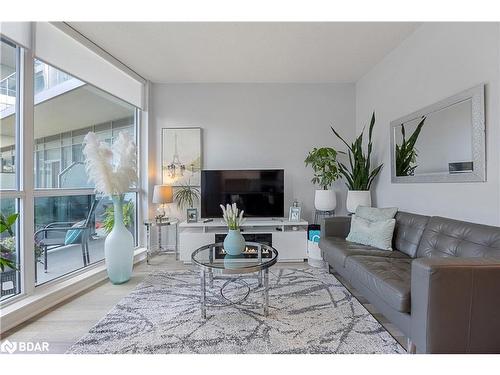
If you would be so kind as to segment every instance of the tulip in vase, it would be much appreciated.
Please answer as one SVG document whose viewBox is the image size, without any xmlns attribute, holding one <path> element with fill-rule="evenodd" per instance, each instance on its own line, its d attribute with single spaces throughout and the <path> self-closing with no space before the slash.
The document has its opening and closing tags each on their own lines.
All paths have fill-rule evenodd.
<svg viewBox="0 0 500 375">
<path fill-rule="evenodd" d="M 89 177 L 89 181 L 95 184 L 96 192 L 112 198 L 114 208 L 114 221 L 113 228 L 107 236 L 105 242 L 105 261 L 109 279 L 114 284 L 121 284 L 127 282 L 131 277 L 133 266 L 134 238 L 125 225 L 123 218 L 123 205 L 124 195 L 137 180 L 137 171 L 136 146 L 128 132 L 121 131 L 111 147 L 106 143 L 99 141 L 95 133 L 91 132 L 85 137 L 83 153 L 85 157 L 86 171 Z"/>
</svg>

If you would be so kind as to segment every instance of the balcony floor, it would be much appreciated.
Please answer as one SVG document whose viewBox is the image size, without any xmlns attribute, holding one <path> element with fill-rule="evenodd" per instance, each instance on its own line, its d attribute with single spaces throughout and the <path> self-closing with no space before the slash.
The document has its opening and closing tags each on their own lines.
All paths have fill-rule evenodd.
<svg viewBox="0 0 500 375">
<path fill-rule="evenodd" d="M 41 263 L 37 263 L 37 285 L 39 285 L 81 268 L 83 268 L 83 262 L 82 249 L 80 244 L 60 247 L 49 251 L 48 254 L 48 269 L 46 274 L 44 271 L 44 265 Z M 104 238 L 100 238 L 98 239 L 93 239 L 89 241 L 89 246 L 90 262 L 91 264 L 101 260 L 104 258 Z M 43 260 L 43 255 L 40 259 Z"/>
</svg>

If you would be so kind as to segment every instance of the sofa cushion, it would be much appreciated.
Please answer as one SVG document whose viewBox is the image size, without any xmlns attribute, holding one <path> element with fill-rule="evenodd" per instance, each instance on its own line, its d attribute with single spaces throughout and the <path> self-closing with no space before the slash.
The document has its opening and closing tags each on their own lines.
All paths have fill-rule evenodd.
<svg viewBox="0 0 500 375">
<path fill-rule="evenodd" d="M 429 216 L 414 214 L 400 211 L 395 215 L 396 223 L 393 240 L 393 248 L 398 250 L 408 255 L 413 258 L 415 258 L 419 244 L 426 226 L 430 218 Z"/>
<path fill-rule="evenodd" d="M 358 206 L 355 213 L 356 217 L 360 217 L 367 220 L 372 221 L 370 222 L 383 221 L 393 219 L 398 210 L 398 207 L 392 207 L 380 208 L 364 206 Z"/>
<path fill-rule="evenodd" d="M 485 257 L 500 258 L 500 228 L 496 227 L 466 222 L 440 217 L 432 217 L 426 227 L 419 245 L 417 253 L 417 257 L 447 257 L 451 256 L 460 257 Z"/>
<path fill-rule="evenodd" d="M 394 258 L 374 256 L 352 256 L 346 259 L 346 270 L 349 275 L 351 280 L 355 279 L 397 311 L 408 313 L 410 309 L 411 266 L 412 258 Z"/>
<path fill-rule="evenodd" d="M 338 237 L 327 237 L 325 238 L 321 238 L 319 246 L 323 252 L 325 260 L 331 265 L 335 267 L 345 267 L 345 262 L 348 257 L 356 255 L 371 256 L 377 256 L 391 258 L 410 258 L 405 254 L 398 251 L 392 251 L 380 250 L 373 247 L 347 241 L 348 240 Z"/>
<path fill-rule="evenodd" d="M 392 251 L 392 241 L 395 224 L 395 219 L 392 219 L 381 221 L 372 222 L 363 218 L 352 215 L 351 229 L 346 239 L 349 241 L 366 245 L 372 246 L 379 249 L 384 250 Z"/>
</svg>

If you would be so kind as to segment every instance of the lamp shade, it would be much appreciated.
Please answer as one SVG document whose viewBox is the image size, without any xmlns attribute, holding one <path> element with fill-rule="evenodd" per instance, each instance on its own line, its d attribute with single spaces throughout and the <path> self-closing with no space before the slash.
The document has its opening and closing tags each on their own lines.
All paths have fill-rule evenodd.
<svg viewBox="0 0 500 375">
<path fill-rule="evenodd" d="M 173 190 L 171 186 L 165 185 L 155 185 L 154 188 L 152 203 L 159 204 L 172 203 L 173 201 Z"/>
</svg>

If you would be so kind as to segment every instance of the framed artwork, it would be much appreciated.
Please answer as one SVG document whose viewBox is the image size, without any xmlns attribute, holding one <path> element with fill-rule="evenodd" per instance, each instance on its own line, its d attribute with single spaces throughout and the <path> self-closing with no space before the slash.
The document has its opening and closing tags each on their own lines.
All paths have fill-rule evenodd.
<svg viewBox="0 0 500 375">
<path fill-rule="evenodd" d="M 188 208 L 187 211 L 187 223 L 194 223 L 198 222 L 198 212 L 197 208 Z"/>
<path fill-rule="evenodd" d="M 289 210 L 289 221 L 294 222 L 298 222 L 300 221 L 301 213 L 301 207 L 297 206 L 291 206 Z"/>
<path fill-rule="evenodd" d="M 162 128 L 162 150 L 161 155 L 162 183 L 171 186 L 180 186 L 184 185 L 195 186 L 200 186 L 201 180 L 201 169 L 202 165 L 201 160 L 202 155 L 201 144 L 201 128 L 197 127 L 188 127 L 184 128 Z"/>
</svg>

